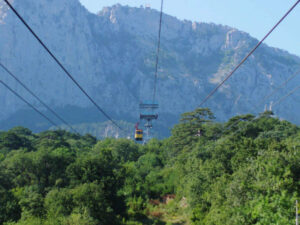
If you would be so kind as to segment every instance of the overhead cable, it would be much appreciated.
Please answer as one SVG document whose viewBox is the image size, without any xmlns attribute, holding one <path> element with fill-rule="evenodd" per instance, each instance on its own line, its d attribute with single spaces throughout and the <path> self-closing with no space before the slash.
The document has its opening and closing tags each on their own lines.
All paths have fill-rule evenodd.
<svg viewBox="0 0 300 225">
<path fill-rule="evenodd" d="M 238 69 L 256 50 L 265 40 L 278 26 L 293 10 L 298 4 L 299 4 L 300 0 L 297 0 L 297 1 L 288 11 L 276 24 L 264 37 L 250 52 L 226 77 L 225 79 L 212 90 L 200 104 L 199 107 L 203 106 L 203 104 L 207 102 L 217 91 L 220 87 L 224 85 L 224 84 Z"/>
<path fill-rule="evenodd" d="M 68 127 L 77 134 L 79 134 L 79 132 L 77 131 L 60 116 L 53 110 L 44 102 L 35 94 L 21 81 L 5 66 L 0 62 L 0 66 L 12 77 L 26 90 L 34 97 L 48 110 L 53 114 Z"/>
<path fill-rule="evenodd" d="M 26 100 L 21 96 L 5 83 L 1 80 L 0 79 L 0 83 L 1 83 L 9 90 L 20 99 L 24 102 L 35 111 L 43 117 L 50 123 L 56 127 L 57 127 L 59 126 L 43 113 L 40 111 Z"/>
<path fill-rule="evenodd" d="M 123 130 L 116 122 L 112 120 L 112 119 L 87 93 L 83 88 L 75 79 L 71 74 L 62 64 L 56 57 L 43 42 L 33 30 L 26 22 L 23 18 L 11 4 L 8 0 L 4 0 L 6 3 L 14 13 L 37 40 L 44 48 L 54 60 L 60 67 L 65 73 L 75 84 L 83 93 L 93 104 L 103 115 L 117 127 L 121 130 Z"/>
<path fill-rule="evenodd" d="M 274 90 L 268 95 L 263 98 L 255 107 L 256 110 L 262 103 L 263 103 L 272 96 L 276 93 L 287 84 L 287 83 L 298 75 L 300 74 L 300 70 L 298 70 L 298 71 L 288 78 L 287 80 Z"/>
<path fill-rule="evenodd" d="M 160 16 L 159 25 L 158 40 L 156 56 L 155 71 L 154 83 L 153 98 L 153 103 L 152 101 L 153 105 L 155 102 L 157 86 L 158 69 L 159 59 L 160 48 L 161 38 L 162 19 L 163 13 L 163 6 L 164 2 L 165 1 L 161 0 L 161 7 Z"/>
<path fill-rule="evenodd" d="M 294 93 L 298 90 L 300 89 L 300 86 L 297 87 L 293 89 L 293 90 L 283 97 L 273 104 L 272 107 L 276 107 L 274 106 L 278 105 L 288 97 Z"/>
</svg>

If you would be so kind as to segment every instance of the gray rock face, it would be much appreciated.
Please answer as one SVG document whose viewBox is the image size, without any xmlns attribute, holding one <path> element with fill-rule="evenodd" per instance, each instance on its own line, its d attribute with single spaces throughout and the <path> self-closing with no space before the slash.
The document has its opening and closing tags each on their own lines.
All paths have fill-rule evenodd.
<svg viewBox="0 0 300 225">
<path fill-rule="evenodd" d="M 76 0 L 46 0 L 42 1 L 24 0 L 15 0 L 13 4 L 20 13 L 51 50 L 82 86 L 107 112 L 113 112 L 118 119 L 137 118 L 139 101 L 151 99 L 154 79 L 154 69 L 159 13 L 149 8 L 133 8 L 117 5 L 104 9 L 96 15 L 89 12 Z M 203 99 L 253 47 L 258 42 L 246 33 L 226 26 L 186 21 L 181 21 L 172 16 L 164 15 L 163 20 L 160 61 L 157 94 L 157 100 L 160 105 L 161 120 L 167 127 L 176 121 L 166 122 L 170 116 L 177 116 L 181 113 L 196 108 Z M 0 6 L 0 61 L 19 77 L 28 86 L 46 102 L 57 109 L 67 106 L 92 107 L 89 101 L 55 63 L 14 15 L 1 1 Z M 254 113 L 252 107 L 295 72 L 300 66 L 300 58 L 285 51 L 263 45 L 250 58 L 206 105 L 213 110 L 219 120 L 224 120 L 238 113 Z M 0 120 L 4 120 L 13 113 L 25 107 L 24 103 L 8 92 L 5 88 L 0 87 Z M 280 117 L 299 123 L 300 93 L 296 93 L 274 109 Z M 30 95 L 3 71 L 0 70 L 1 79 L 13 87 L 16 91 L 42 109 Z M 269 105 L 294 87 L 300 80 L 300 75 L 294 81 L 289 83 L 286 88 L 265 103 Z M 260 112 L 265 107 L 261 105 Z"/>
</svg>

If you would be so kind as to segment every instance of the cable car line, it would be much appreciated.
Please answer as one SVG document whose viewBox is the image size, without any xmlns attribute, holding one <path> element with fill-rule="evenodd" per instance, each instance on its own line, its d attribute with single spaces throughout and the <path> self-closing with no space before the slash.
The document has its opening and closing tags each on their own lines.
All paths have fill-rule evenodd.
<svg viewBox="0 0 300 225">
<path fill-rule="evenodd" d="M 154 105 L 155 101 L 157 85 L 158 70 L 159 58 L 160 49 L 161 37 L 162 20 L 163 12 L 163 6 L 164 2 L 165 1 L 161 0 L 161 5 L 160 18 L 159 23 L 158 40 L 156 56 L 155 71 L 154 85 L 153 96 L 153 100 L 152 102 Z"/>
<path fill-rule="evenodd" d="M 287 81 L 286 81 L 280 86 L 276 89 L 269 95 L 266 97 L 269 97 L 274 94 L 290 81 L 292 79 L 297 76 L 300 72 L 300 70 L 299 70 L 290 77 L 289 77 Z M 293 89 L 293 90 L 273 104 L 272 107 L 276 107 L 275 106 L 280 104 L 281 103 L 288 97 L 298 90 L 300 89 L 300 86 L 297 87 Z M 254 119 L 247 120 L 243 120 L 239 119 L 232 124 L 228 127 L 226 128 L 229 129 L 233 127 L 239 123 L 242 122 L 251 122 L 258 118 L 256 117 L 252 118 Z M 256 107 L 260 105 L 259 103 Z M 254 114 L 256 113 L 252 114 L 250 115 L 256 115 Z M 264 99 L 265 101 L 265 98 Z"/>
<path fill-rule="evenodd" d="M 283 97 L 281 98 L 276 102 L 272 105 L 272 107 L 276 107 L 275 106 L 280 104 L 288 97 L 294 93 L 298 90 L 300 89 L 300 86 L 297 87 L 293 89 L 293 90 Z M 256 119 L 257 119 L 256 115 L 253 119 L 247 120 L 242 120 L 240 119 L 235 122 L 228 127 L 226 128 L 229 129 L 241 122 L 251 122 L 255 120 Z M 297 76 L 298 74 L 299 73 L 295 73 L 291 78 L 296 74 Z M 255 116 L 255 113 L 254 114 Z"/>
<path fill-rule="evenodd" d="M 1 80 L 0 79 L 0 83 L 1 83 L 9 90 L 20 99 L 24 102 L 35 111 L 43 117 L 49 122 L 56 127 L 60 127 L 48 117 L 40 111 L 26 100 L 10 87 L 5 83 Z"/>
<path fill-rule="evenodd" d="M 13 6 L 10 4 L 8 0 L 4 0 L 6 3 L 14 13 L 37 40 L 44 48 L 54 60 L 60 67 L 65 73 L 75 84 L 83 93 L 103 115 L 117 127 L 121 130 L 124 130 L 114 121 L 113 121 L 111 117 L 95 102 L 81 86 L 70 73 L 62 64 L 56 57 L 43 42 L 38 36 L 26 22 Z"/>
<path fill-rule="evenodd" d="M 293 90 L 283 97 L 276 102 L 274 103 L 272 107 L 276 107 L 274 106 L 278 105 L 288 97 L 298 90 L 300 89 L 300 86 L 297 87 L 293 89 Z"/>
<path fill-rule="evenodd" d="M 300 74 L 300 70 L 299 70 L 291 76 L 283 83 L 272 92 L 268 95 L 263 98 L 255 107 L 255 109 L 256 109 L 269 98 L 279 91 L 280 89 L 284 87 L 287 83 L 298 75 Z"/>
<path fill-rule="evenodd" d="M 256 50 L 264 41 L 279 25 L 293 10 L 300 2 L 300 0 L 297 0 L 297 1 L 287 12 L 276 24 L 263 38 L 250 52 L 226 77 L 225 79 L 212 90 L 200 104 L 199 107 L 200 107 L 210 99 L 217 91 L 220 87 L 224 85 L 224 84 L 238 69 Z"/>
<path fill-rule="evenodd" d="M 146 143 L 150 136 L 150 129 L 152 129 L 152 120 L 157 120 L 159 115 L 155 113 L 155 110 L 158 109 L 158 104 L 156 103 L 155 102 L 157 87 L 158 71 L 159 57 L 161 41 L 162 22 L 163 12 L 163 8 L 164 2 L 165 1 L 161 0 L 161 5 L 159 21 L 158 39 L 157 46 L 155 62 L 155 70 L 154 81 L 153 92 L 152 101 L 150 100 L 151 101 L 140 102 L 139 106 L 140 112 L 139 118 L 139 122 L 136 123 L 135 128 L 135 133 L 134 137 L 136 141 L 144 141 L 144 143 Z M 143 126 L 146 128 L 145 137 L 147 138 L 144 138 L 144 134 L 143 130 L 138 127 L 140 123 L 142 120 L 146 121 L 145 125 Z"/>
<path fill-rule="evenodd" d="M 44 102 L 36 95 L 22 82 L 6 67 L 0 62 L 0 66 L 12 77 L 25 89 L 33 96 L 47 109 L 53 114 L 68 127 L 77 134 L 79 134 L 79 132 L 75 130 L 72 126 L 61 117 L 53 110 Z"/>
</svg>

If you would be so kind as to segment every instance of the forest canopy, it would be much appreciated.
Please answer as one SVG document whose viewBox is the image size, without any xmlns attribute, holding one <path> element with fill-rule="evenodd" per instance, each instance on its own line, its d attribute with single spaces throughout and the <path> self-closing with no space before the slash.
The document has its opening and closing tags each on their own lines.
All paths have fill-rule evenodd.
<svg viewBox="0 0 300 225">
<path fill-rule="evenodd" d="M 81 136 L 61 130 L 44 132 L 36 134 L 23 127 L 17 127 L 5 132 L 0 132 L 0 224 L 11 225 L 53 225 L 60 224 L 79 225 L 156 224 L 232 225 L 250 224 L 265 225 L 275 224 L 282 225 L 294 224 L 295 202 L 300 196 L 300 131 L 299 127 L 287 121 L 276 118 L 271 111 L 255 116 L 250 114 L 237 116 L 224 123 L 215 122 L 213 113 L 208 108 L 199 108 L 194 111 L 182 114 L 180 121 L 172 130 L 172 134 L 169 138 L 162 140 L 153 139 L 144 145 L 125 139 L 110 139 L 98 140 L 90 135 Z"/>
</svg>

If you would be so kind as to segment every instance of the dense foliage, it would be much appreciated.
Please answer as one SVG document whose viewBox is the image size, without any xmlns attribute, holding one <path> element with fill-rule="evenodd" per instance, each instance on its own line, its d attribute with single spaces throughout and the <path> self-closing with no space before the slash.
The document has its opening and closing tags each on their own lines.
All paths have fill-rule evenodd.
<svg viewBox="0 0 300 225">
<path fill-rule="evenodd" d="M 104 225 L 125 224 L 156 224 L 235 225 L 248 224 L 267 225 L 272 224 L 285 225 L 294 224 L 294 204 L 300 193 L 300 129 L 295 125 L 275 118 L 271 112 L 266 112 L 257 117 L 250 115 L 237 116 L 224 123 L 216 123 L 210 109 L 198 109 L 193 112 L 183 114 L 180 123 L 173 128 L 171 137 L 162 141 L 154 139 L 144 146 L 125 139 L 107 139 L 99 141 L 89 135 L 81 136 L 62 131 L 48 131 L 36 134 L 25 128 L 17 127 L 6 132 L 0 132 L 0 224 L 13 225 L 36 225 L 40 224 L 51 225 L 67 224 L 71 225 L 98 224 Z"/>
</svg>

